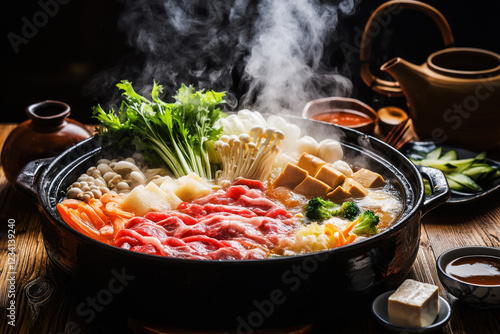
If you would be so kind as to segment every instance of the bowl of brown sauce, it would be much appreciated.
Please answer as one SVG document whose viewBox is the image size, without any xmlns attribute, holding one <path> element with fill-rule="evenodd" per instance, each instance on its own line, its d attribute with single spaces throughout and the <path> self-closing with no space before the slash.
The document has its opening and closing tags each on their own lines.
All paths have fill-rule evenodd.
<svg viewBox="0 0 500 334">
<path fill-rule="evenodd" d="M 374 109 L 357 99 L 341 97 L 329 97 L 309 101 L 304 108 L 302 115 L 305 118 L 326 122 L 350 128 L 368 134 L 373 134 L 378 117 Z"/>
<path fill-rule="evenodd" d="M 500 307 L 500 248 L 480 246 L 468 246 L 449 250 L 440 255 L 437 260 L 437 268 L 439 279 L 448 292 L 462 301 L 477 308 L 491 309 Z"/>
</svg>

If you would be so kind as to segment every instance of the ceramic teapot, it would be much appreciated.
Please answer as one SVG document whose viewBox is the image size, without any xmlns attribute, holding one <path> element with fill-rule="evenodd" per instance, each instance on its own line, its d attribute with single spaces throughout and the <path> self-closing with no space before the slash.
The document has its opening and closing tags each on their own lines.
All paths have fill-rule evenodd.
<svg viewBox="0 0 500 334">
<path fill-rule="evenodd" d="M 433 7 L 418 1 L 405 0 L 385 2 L 373 12 L 366 25 L 363 35 L 360 50 L 361 75 L 364 82 L 376 92 L 391 96 L 405 96 L 408 103 L 410 116 L 419 139 L 430 139 L 438 143 L 447 143 L 477 150 L 488 150 L 500 144 L 500 56 L 493 52 L 472 48 L 453 48 L 454 40 L 450 27 L 442 14 Z M 414 9 L 428 15 L 437 25 L 440 31 L 446 48 L 429 55 L 426 63 L 419 65 L 413 64 L 400 58 L 394 58 L 381 66 L 381 70 L 390 74 L 397 82 L 380 79 L 371 73 L 370 66 L 371 45 L 375 28 L 380 29 L 376 25 L 388 16 L 399 12 L 402 9 Z"/>
</svg>

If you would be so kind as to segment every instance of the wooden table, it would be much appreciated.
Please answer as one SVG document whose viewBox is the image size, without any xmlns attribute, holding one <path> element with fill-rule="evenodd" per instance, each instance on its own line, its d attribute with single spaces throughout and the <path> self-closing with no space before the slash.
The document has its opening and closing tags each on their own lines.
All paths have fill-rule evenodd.
<svg viewBox="0 0 500 334">
<path fill-rule="evenodd" d="M 1 233 L 0 274 L 1 318 L 0 333 L 115 333 L 116 326 L 110 318 L 108 322 L 86 325 L 76 311 L 78 304 L 82 302 L 69 287 L 67 280 L 56 273 L 46 255 L 40 230 L 40 214 L 35 204 L 23 195 L 14 190 L 6 180 L 2 169 L 0 169 L 0 229 Z M 474 309 L 463 304 L 447 293 L 441 285 L 437 276 L 435 265 L 436 258 L 445 251 L 452 248 L 469 245 L 482 245 L 500 247 L 500 191 L 480 201 L 460 206 L 442 206 L 425 216 L 422 221 L 421 240 L 417 259 L 409 277 L 421 281 L 439 285 L 441 295 L 451 303 L 453 308 L 451 320 L 443 329 L 441 333 L 500 333 L 500 310 L 491 311 Z M 339 333 L 385 333 L 368 311 L 369 306 L 364 304 L 360 321 L 348 324 L 336 324 Z M 15 258 L 17 262 L 15 280 L 10 279 L 12 270 L 9 266 L 8 234 L 12 234 L 11 229 L 15 227 Z M 5 313 L 7 304 L 13 298 L 7 297 L 10 287 L 15 287 L 15 327 L 9 326 L 9 310 Z M 138 323 L 131 322 L 119 333 L 161 333 L 159 329 L 147 330 Z M 0 149 L 8 134 L 17 125 L 13 124 L 0 124 Z M 309 327 L 278 332 L 283 333 L 315 333 L 319 331 Z M 192 331 L 172 330 L 168 333 L 193 333 Z M 490 157 L 500 159 L 498 152 L 493 152 Z"/>
</svg>

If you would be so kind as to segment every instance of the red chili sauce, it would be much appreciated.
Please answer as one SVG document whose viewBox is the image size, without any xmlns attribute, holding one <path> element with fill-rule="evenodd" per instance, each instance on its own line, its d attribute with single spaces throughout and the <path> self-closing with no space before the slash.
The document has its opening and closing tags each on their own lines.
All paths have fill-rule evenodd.
<svg viewBox="0 0 500 334">
<path fill-rule="evenodd" d="M 467 256 L 458 258 L 452 261 L 446 266 L 445 271 L 448 275 L 452 276 L 462 281 L 469 283 L 483 285 L 500 285 L 500 258 L 492 256 L 480 255 L 475 255 L 473 256 Z"/>
<path fill-rule="evenodd" d="M 369 123 L 372 120 L 366 115 L 357 111 L 348 109 L 341 109 L 337 110 L 333 110 L 328 112 L 318 114 L 312 117 L 313 119 L 321 121 L 333 123 L 339 125 L 348 127 L 359 126 Z"/>
</svg>

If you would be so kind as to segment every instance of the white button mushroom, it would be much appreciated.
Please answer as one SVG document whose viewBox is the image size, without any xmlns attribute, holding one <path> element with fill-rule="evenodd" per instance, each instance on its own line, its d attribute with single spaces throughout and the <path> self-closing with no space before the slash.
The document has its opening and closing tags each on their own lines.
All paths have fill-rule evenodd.
<svg viewBox="0 0 500 334">
<path fill-rule="evenodd" d="M 116 163 L 113 168 L 116 173 L 118 173 L 123 176 L 130 174 L 134 169 L 134 167 L 137 168 L 137 166 L 131 162 L 122 160 Z"/>
<path fill-rule="evenodd" d="M 102 176 L 103 175 L 108 172 L 113 172 L 113 170 L 109 165 L 105 163 L 102 163 L 97 166 L 97 168 L 100 172 Z"/>
<path fill-rule="evenodd" d="M 142 185 L 146 183 L 146 178 L 144 174 L 142 172 L 138 171 L 134 171 L 130 173 L 129 178 L 131 187 L 133 188 L 139 185 Z"/>
<path fill-rule="evenodd" d="M 96 180 L 95 178 L 94 184 L 99 187 L 103 187 L 107 185 L 106 184 L 102 178 L 97 178 Z"/>
<path fill-rule="evenodd" d="M 67 193 L 67 196 L 68 198 L 77 199 L 83 195 L 83 191 L 79 188 L 75 187 L 74 188 L 70 188 Z"/>
<path fill-rule="evenodd" d="M 77 183 L 78 182 L 86 181 L 89 177 L 88 175 L 84 174 L 83 174 L 77 179 Z"/>
<path fill-rule="evenodd" d="M 93 167 L 91 167 L 87 170 L 87 174 L 88 176 L 92 176 L 93 172 L 97 169 L 96 168 L 94 165 Z"/>
<path fill-rule="evenodd" d="M 119 191 L 122 190 L 126 190 L 130 188 L 129 184 L 127 182 L 123 181 L 119 182 L 116 186 L 116 187 Z"/>
<path fill-rule="evenodd" d="M 103 178 L 106 183 L 107 183 L 111 180 L 117 175 L 118 175 L 118 174 L 112 171 L 110 172 L 108 172 L 103 175 Z"/>
<path fill-rule="evenodd" d="M 111 161 L 108 159 L 101 159 L 97 161 L 97 164 L 98 166 L 102 164 L 108 165 Z"/>
<path fill-rule="evenodd" d="M 102 194 L 101 191 L 100 191 L 97 189 L 92 189 L 91 192 L 93 194 L 94 198 L 98 198 L 97 199 L 101 198 Z"/>
</svg>

